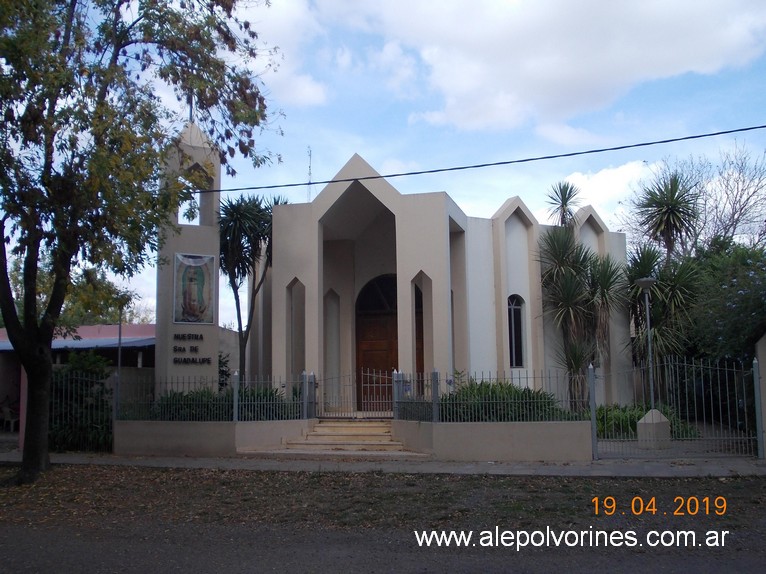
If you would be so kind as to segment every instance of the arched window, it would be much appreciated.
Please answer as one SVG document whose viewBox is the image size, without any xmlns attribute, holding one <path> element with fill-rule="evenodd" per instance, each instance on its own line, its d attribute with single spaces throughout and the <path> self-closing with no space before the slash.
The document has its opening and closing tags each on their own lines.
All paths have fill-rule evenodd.
<svg viewBox="0 0 766 574">
<path fill-rule="evenodd" d="M 509 338 L 510 364 L 510 368 L 519 368 L 524 366 L 523 359 L 523 330 L 522 326 L 523 306 L 524 300 L 518 295 L 515 294 L 508 297 L 508 316 Z"/>
</svg>

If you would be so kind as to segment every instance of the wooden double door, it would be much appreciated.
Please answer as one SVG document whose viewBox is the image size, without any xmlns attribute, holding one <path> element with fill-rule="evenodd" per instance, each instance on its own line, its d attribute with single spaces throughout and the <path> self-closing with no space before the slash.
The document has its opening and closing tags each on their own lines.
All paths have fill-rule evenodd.
<svg viewBox="0 0 766 574">
<path fill-rule="evenodd" d="M 392 373 L 398 366 L 397 318 L 395 314 L 380 314 L 376 315 L 357 315 L 357 410 L 368 412 L 392 412 Z"/>
<path fill-rule="evenodd" d="M 398 369 L 398 331 L 396 277 L 392 275 L 384 275 L 373 280 L 364 287 L 357 300 L 356 311 L 356 360 L 357 410 L 367 412 L 392 412 L 393 371 Z M 417 369 L 421 372 L 423 363 L 423 338 L 422 297 L 416 288 L 416 359 Z"/>
</svg>

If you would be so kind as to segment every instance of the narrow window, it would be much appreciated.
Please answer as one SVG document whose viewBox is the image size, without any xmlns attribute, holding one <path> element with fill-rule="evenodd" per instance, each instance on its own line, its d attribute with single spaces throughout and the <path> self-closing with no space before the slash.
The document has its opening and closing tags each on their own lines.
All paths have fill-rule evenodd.
<svg viewBox="0 0 766 574">
<path fill-rule="evenodd" d="M 510 364 L 510 368 L 518 368 L 523 367 L 523 351 L 522 328 L 522 319 L 523 299 L 519 296 L 514 294 L 508 297 L 508 316 L 509 338 Z"/>
</svg>

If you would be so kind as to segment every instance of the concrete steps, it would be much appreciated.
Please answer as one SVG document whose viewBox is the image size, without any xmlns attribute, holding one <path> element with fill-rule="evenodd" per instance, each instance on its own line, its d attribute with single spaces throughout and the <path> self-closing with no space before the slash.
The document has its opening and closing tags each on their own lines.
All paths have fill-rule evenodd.
<svg viewBox="0 0 766 574">
<path fill-rule="evenodd" d="M 306 435 L 302 440 L 289 441 L 285 444 L 286 450 L 315 451 L 342 451 L 347 454 L 373 452 L 403 452 L 403 446 L 401 442 L 393 440 L 391 432 L 391 421 L 383 420 L 327 420 L 323 419 L 316 424 L 313 430 Z"/>
</svg>

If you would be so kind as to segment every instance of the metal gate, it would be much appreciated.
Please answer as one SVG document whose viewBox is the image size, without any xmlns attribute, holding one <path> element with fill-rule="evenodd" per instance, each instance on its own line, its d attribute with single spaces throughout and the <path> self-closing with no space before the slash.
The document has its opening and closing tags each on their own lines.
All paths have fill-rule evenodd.
<svg viewBox="0 0 766 574">
<path fill-rule="evenodd" d="M 758 452 L 757 438 L 756 391 L 754 383 L 754 370 L 734 362 L 713 362 L 690 359 L 671 358 L 662 360 L 651 368 L 640 367 L 622 375 L 620 383 L 632 388 L 633 400 L 626 405 L 603 405 L 596 408 L 596 427 L 598 458 L 656 458 L 660 457 L 681 458 L 721 456 L 756 456 Z M 669 439 L 648 441 L 640 437 L 642 426 L 648 419 L 643 418 L 652 407 L 651 398 L 657 411 L 668 421 L 670 429 Z"/>
<path fill-rule="evenodd" d="M 321 417 L 358 418 L 389 418 L 393 416 L 393 374 L 385 371 L 363 369 L 357 376 L 335 377 L 324 378 L 318 383 L 317 406 L 317 415 Z"/>
</svg>

